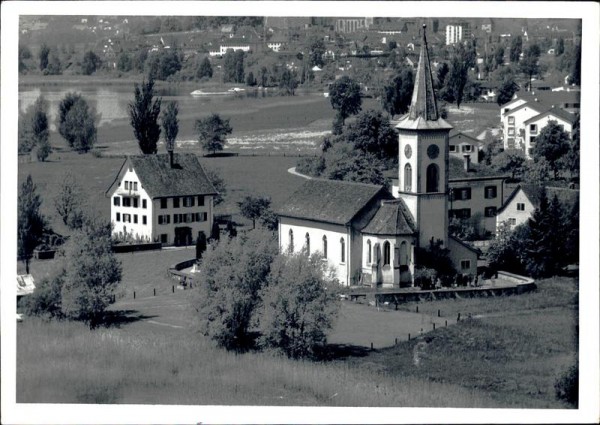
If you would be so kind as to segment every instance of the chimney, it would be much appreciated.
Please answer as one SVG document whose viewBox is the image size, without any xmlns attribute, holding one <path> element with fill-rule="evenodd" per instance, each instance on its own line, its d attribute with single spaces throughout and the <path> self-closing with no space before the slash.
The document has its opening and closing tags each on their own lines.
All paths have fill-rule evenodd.
<svg viewBox="0 0 600 425">
<path fill-rule="evenodd" d="M 464 170 L 465 172 L 469 172 L 470 168 L 470 155 L 464 155 Z"/>
</svg>

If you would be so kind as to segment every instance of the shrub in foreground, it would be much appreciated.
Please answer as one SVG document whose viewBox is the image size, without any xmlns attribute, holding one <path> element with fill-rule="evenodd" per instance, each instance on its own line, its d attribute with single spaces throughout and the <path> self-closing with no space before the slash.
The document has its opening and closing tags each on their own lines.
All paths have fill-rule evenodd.
<svg viewBox="0 0 600 425">
<path fill-rule="evenodd" d="M 555 383 L 555 392 L 557 399 L 563 400 L 577 407 L 578 405 L 578 395 L 579 377 L 578 364 L 576 363 L 569 368 Z"/>
<path fill-rule="evenodd" d="M 318 349 L 324 347 L 327 341 L 326 332 L 331 329 L 339 308 L 335 293 L 328 288 L 327 275 L 326 265 L 317 254 L 308 258 L 304 252 L 294 255 L 279 255 L 272 265 L 267 286 L 262 290 L 261 297 L 263 301 L 259 314 L 259 320 L 262 346 L 273 348 L 292 358 L 314 357 Z"/>
</svg>

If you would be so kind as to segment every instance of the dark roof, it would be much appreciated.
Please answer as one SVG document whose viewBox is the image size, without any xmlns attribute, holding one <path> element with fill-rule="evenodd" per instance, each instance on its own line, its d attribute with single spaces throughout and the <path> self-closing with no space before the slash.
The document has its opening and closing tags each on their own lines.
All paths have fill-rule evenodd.
<svg viewBox="0 0 600 425">
<path fill-rule="evenodd" d="M 551 107 L 551 108 L 540 114 L 529 119 L 524 122 L 524 124 L 528 124 L 536 121 L 548 115 L 552 115 L 562 119 L 572 124 L 575 122 L 575 115 L 571 113 L 560 108 L 555 107 Z"/>
<path fill-rule="evenodd" d="M 412 215 L 401 198 L 394 200 L 387 200 L 383 201 L 377 212 L 366 227 L 361 232 L 376 235 L 411 235 L 416 233 L 416 230 Z"/>
<path fill-rule="evenodd" d="M 291 217 L 346 225 L 376 196 L 381 193 L 387 195 L 384 186 L 342 181 L 319 179 L 312 179 L 306 181 L 299 189 L 295 191 L 277 212 L 281 216 Z"/>
<path fill-rule="evenodd" d="M 438 129 L 443 130 L 452 129 L 451 125 L 441 118 L 438 112 L 437 104 L 433 86 L 433 82 L 425 32 L 425 27 L 424 27 L 419 59 L 411 103 L 409 111 L 400 121 L 396 128 L 411 130 L 427 129 L 436 130 Z"/>
<path fill-rule="evenodd" d="M 522 184 L 517 186 L 506 200 L 503 205 L 498 211 L 498 213 L 503 212 L 521 189 L 535 208 L 539 207 L 543 191 L 546 191 L 546 195 L 549 201 L 556 195 L 559 201 L 564 205 L 573 205 L 579 198 L 579 190 L 556 187 L 547 187 L 531 184 Z"/>
<path fill-rule="evenodd" d="M 448 166 L 449 179 L 452 180 L 470 178 L 493 177 L 502 178 L 505 176 L 498 176 L 494 170 L 489 166 L 483 163 L 477 164 L 471 162 L 469 172 L 464 171 L 464 161 L 461 159 L 454 156 L 450 156 Z"/>
<path fill-rule="evenodd" d="M 482 144 L 482 141 L 479 140 L 474 137 L 462 132 L 455 129 L 452 129 L 449 134 L 449 139 L 452 139 L 456 137 L 461 136 L 465 138 L 471 139 L 471 141 L 477 144 Z"/>
<path fill-rule="evenodd" d="M 549 105 L 542 103 L 538 101 L 529 101 L 527 102 L 509 110 L 505 115 L 509 115 L 524 108 L 529 107 L 539 113 L 542 113 L 543 111 L 551 108 L 551 105 Z"/>
<path fill-rule="evenodd" d="M 174 161 L 175 166 L 171 168 L 168 154 L 129 156 L 124 163 L 121 170 L 129 164 L 133 167 L 143 187 L 151 198 L 174 196 L 186 196 L 204 194 L 216 194 L 217 192 L 209 180 L 195 154 L 182 154 L 174 153 Z M 112 185 L 114 185 L 120 177 Z"/>
</svg>

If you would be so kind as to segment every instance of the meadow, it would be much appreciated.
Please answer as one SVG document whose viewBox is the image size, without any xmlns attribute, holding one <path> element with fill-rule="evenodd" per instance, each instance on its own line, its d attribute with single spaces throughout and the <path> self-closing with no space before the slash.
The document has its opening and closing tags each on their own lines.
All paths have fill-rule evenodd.
<svg viewBox="0 0 600 425">
<path fill-rule="evenodd" d="M 17 402 L 121 403 L 251 405 L 376 406 L 558 408 L 571 407 L 554 399 L 554 382 L 572 363 L 576 356 L 575 326 L 577 317 L 576 286 L 572 280 L 557 278 L 541 282 L 538 292 L 519 296 L 467 300 L 479 305 L 479 315 L 451 326 L 440 328 L 409 341 L 399 341 L 396 346 L 371 351 L 352 346 L 330 348 L 339 354 L 327 362 L 292 361 L 270 353 L 233 354 L 217 348 L 194 330 L 193 312 L 185 307 L 190 291 L 180 291 L 171 295 L 152 297 L 148 292 L 134 304 L 129 297 L 116 303 L 115 309 L 125 309 L 131 319 L 92 332 L 82 324 L 49 322 L 29 318 L 18 325 L 17 354 Z M 154 270 L 165 265 L 152 266 L 156 256 L 147 254 L 121 255 L 124 265 L 136 264 Z M 423 310 L 428 305 L 445 309 L 449 300 L 419 304 Z M 378 328 L 374 314 L 365 316 L 373 330 Z M 170 253 L 170 260 L 190 254 L 184 251 Z M 513 306 L 499 313 L 496 303 Z M 123 277 L 127 287 L 131 284 L 130 276 Z M 140 308 L 136 317 L 130 309 Z M 393 317 L 384 313 L 384 321 Z"/>
</svg>

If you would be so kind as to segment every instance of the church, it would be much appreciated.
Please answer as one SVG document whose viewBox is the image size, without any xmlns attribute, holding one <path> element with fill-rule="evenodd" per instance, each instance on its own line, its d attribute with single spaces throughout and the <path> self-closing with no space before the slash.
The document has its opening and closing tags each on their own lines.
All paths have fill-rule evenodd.
<svg viewBox="0 0 600 425">
<path fill-rule="evenodd" d="M 408 113 L 402 117 L 397 125 L 399 149 L 398 186 L 393 195 L 383 186 L 350 182 L 319 179 L 308 179 L 278 211 L 279 223 L 279 245 L 282 252 L 319 252 L 335 272 L 340 283 L 345 286 L 364 284 L 373 286 L 389 287 L 414 286 L 414 273 L 417 266 L 415 252 L 418 247 L 427 248 L 431 240 L 441 240 L 444 248 L 449 249 L 454 266 L 459 273 L 473 275 L 477 272 L 477 251 L 448 234 L 449 166 L 449 136 L 452 126 L 440 117 L 435 96 L 425 33 L 423 30 L 423 38 L 411 104 Z"/>
</svg>

